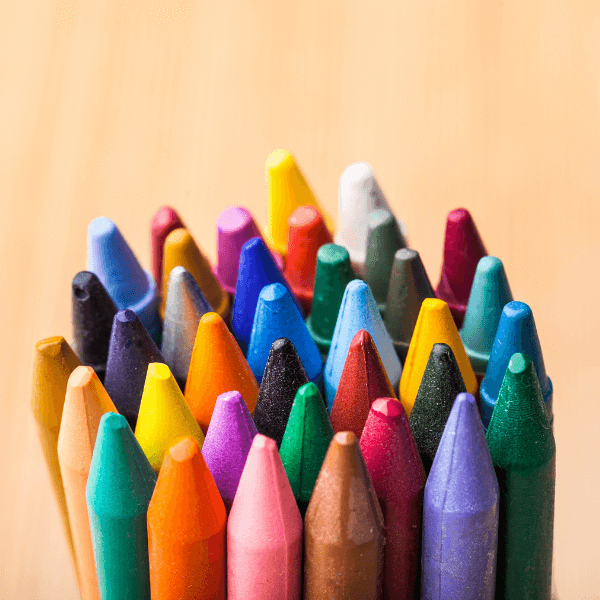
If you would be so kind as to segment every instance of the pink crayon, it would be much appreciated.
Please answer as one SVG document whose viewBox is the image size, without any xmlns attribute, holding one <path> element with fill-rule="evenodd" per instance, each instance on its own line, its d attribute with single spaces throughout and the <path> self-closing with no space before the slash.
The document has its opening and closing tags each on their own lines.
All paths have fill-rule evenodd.
<svg viewBox="0 0 600 600">
<path fill-rule="evenodd" d="M 229 600 L 300 600 L 302 577 L 302 548 L 303 522 L 285 471 L 275 441 L 258 433 L 254 438 L 239 484 L 227 525 L 227 583 Z"/>
<path fill-rule="evenodd" d="M 230 294 L 235 293 L 240 255 L 242 247 L 246 242 L 254 237 L 263 237 L 251 214 L 247 209 L 241 206 L 229 206 L 217 217 L 217 250 L 218 262 L 213 271 L 223 288 Z M 284 265 L 282 257 L 276 252 L 272 250 L 272 255 L 279 269 L 283 271 Z"/>
</svg>

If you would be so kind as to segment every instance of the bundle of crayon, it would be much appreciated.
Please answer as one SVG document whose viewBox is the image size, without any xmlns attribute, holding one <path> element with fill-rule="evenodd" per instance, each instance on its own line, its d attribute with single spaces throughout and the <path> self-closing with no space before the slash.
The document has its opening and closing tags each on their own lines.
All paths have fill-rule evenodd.
<svg viewBox="0 0 600 600">
<path fill-rule="evenodd" d="M 145 272 L 115 224 L 102 216 L 89 224 L 87 267 L 72 280 L 72 346 L 61 336 L 42 340 L 36 346 L 32 409 L 60 507 L 82 600 L 217 600 L 342 600 L 550 600 L 551 588 L 555 471 L 555 445 L 552 428 L 552 383 L 547 375 L 531 308 L 513 298 L 501 260 L 488 255 L 470 213 L 462 208 L 448 214 L 441 279 L 434 290 L 417 251 L 408 248 L 404 225 L 395 217 L 367 163 L 352 164 L 339 178 L 339 229 L 335 232 L 290 153 L 279 149 L 267 157 L 268 225 L 264 236 L 247 208 L 227 207 L 217 220 L 218 260 L 212 266 L 175 210 L 163 206 L 151 222 L 152 273 Z"/>
</svg>

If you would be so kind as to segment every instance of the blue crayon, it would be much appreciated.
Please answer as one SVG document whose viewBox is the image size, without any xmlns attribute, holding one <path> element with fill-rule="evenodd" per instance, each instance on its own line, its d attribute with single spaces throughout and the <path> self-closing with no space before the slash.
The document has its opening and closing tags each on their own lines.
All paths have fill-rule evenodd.
<svg viewBox="0 0 600 600">
<path fill-rule="evenodd" d="M 147 525 L 147 511 L 156 481 L 156 476 L 127 422 L 123 416 L 115 413 L 106 413 L 101 419 L 87 483 L 86 496 L 101 600 L 146 600 L 150 598 Z"/>
<path fill-rule="evenodd" d="M 260 385 L 272 345 L 275 340 L 282 338 L 287 338 L 292 342 L 305 369 L 308 376 L 313 383 L 320 385 L 322 370 L 322 360 L 321 355 L 299 311 L 287 289 L 278 282 L 264 287 L 260 293 L 255 313 L 247 356 L 248 363 Z"/>
<path fill-rule="evenodd" d="M 499 487 L 475 398 L 470 393 L 462 393 L 457 396 L 450 414 L 425 486 L 423 516 L 422 579 L 422 600 L 494 600 L 498 541 L 499 511 Z"/>
<path fill-rule="evenodd" d="M 368 285 L 363 281 L 357 279 L 350 282 L 347 286 L 342 301 L 324 371 L 324 382 L 325 398 L 329 409 L 331 409 L 351 342 L 355 334 L 362 329 L 369 332 L 374 342 L 393 388 L 397 394 L 402 368 L 390 336 L 385 327 L 372 293 Z"/>
<path fill-rule="evenodd" d="M 88 225 L 88 243 L 87 270 L 96 274 L 119 309 L 129 309 L 135 312 L 154 340 L 159 343 L 161 325 L 159 315 L 159 293 L 153 276 L 148 272 L 143 270 L 131 249 L 114 223 L 106 217 L 98 217 Z"/>
<path fill-rule="evenodd" d="M 552 408 L 553 390 L 552 382 L 546 373 L 542 352 L 531 308 L 525 303 L 518 301 L 512 301 L 504 306 L 492 348 L 486 374 L 480 388 L 481 411 L 484 428 L 488 427 L 509 362 L 514 353 L 521 353 L 526 354 L 532 359 L 551 423 L 553 420 L 553 412 Z"/>
<path fill-rule="evenodd" d="M 243 245 L 240 256 L 235 296 L 231 320 L 232 330 L 241 348 L 245 355 L 248 348 L 257 304 L 260 292 L 264 286 L 274 283 L 280 283 L 287 288 L 301 314 L 303 314 L 302 308 L 293 293 L 287 281 L 275 262 L 271 253 L 261 238 L 254 237 Z"/>
<path fill-rule="evenodd" d="M 129 310 L 122 310 L 115 315 L 111 332 L 104 385 L 117 410 L 126 418 L 129 424 L 134 432 L 146 378 L 148 366 L 152 362 L 165 363 L 164 359 L 151 337 L 133 311 Z"/>
</svg>

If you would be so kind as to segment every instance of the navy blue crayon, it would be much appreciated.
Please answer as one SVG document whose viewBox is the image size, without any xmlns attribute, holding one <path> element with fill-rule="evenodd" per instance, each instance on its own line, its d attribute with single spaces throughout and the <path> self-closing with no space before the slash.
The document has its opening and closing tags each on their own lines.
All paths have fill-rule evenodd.
<svg viewBox="0 0 600 600">
<path fill-rule="evenodd" d="M 422 600 L 494 600 L 498 541 L 499 511 L 499 487 L 475 398 L 470 393 L 461 393 L 456 398 L 425 486 L 423 515 Z"/>
<path fill-rule="evenodd" d="M 119 310 L 128 309 L 134 311 L 155 341 L 159 341 L 161 325 L 159 315 L 159 292 L 152 274 L 143 270 L 131 249 L 114 223 L 106 217 L 97 217 L 88 226 L 88 244 L 87 269 L 96 274 L 112 298 Z"/>
<path fill-rule="evenodd" d="M 287 288 L 295 302 L 301 315 L 303 314 L 301 306 L 295 297 L 287 281 L 275 262 L 271 253 L 261 238 L 255 237 L 244 244 L 241 251 L 234 302 L 231 320 L 232 330 L 241 349 L 246 354 L 250 340 L 252 326 L 260 292 L 264 286 L 274 283 L 280 283 Z"/>
<path fill-rule="evenodd" d="M 321 355 L 299 311 L 287 289 L 278 282 L 264 287 L 260 293 L 253 324 L 247 356 L 247 361 L 260 385 L 273 341 L 282 338 L 288 338 L 293 344 L 310 380 L 319 385 L 322 372 L 322 362 Z"/>
<path fill-rule="evenodd" d="M 513 354 L 518 353 L 527 354 L 532 360 L 538 379 L 548 414 L 552 424 L 553 418 L 552 402 L 553 396 L 553 388 L 552 383 L 546 372 L 540 344 L 531 308 L 525 303 L 518 301 L 511 301 L 504 306 L 492 348 L 485 377 L 480 388 L 481 411 L 484 428 L 488 427 L 508 365 Z"/>
<path fill-rule="evenodd" d="M 148 365 L 153 362 L 164 363 L 164 359 L 151 337 L 133 311 L 129 310 L 121 310 L 114 317 L 110 341 L 106 373 L 104 384 L 105 388 L 120 414 L 124 415 L 133 431 L 136 423 L 147 373 Z"/>
<path fill-rule="evenodd" d="M 156 481 L 156 476 L 127 422 L 123 416 L 115 413 L 106 413 L 101 419 L 90 468 L 86 491 L 86 497 L 101 600 L 146 600 L 150 598 L 147 522 L 148 507 Z"/>
</svg>

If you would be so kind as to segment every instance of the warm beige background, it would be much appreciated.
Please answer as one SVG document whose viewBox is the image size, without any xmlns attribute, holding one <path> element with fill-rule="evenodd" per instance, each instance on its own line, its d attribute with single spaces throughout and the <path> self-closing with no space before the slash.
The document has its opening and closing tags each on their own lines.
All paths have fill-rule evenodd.
<svg viewBox="0 0 600 600">
<path fill-rule="evenodd" d="M 214 218 L 229 203 L 244 203 L 265 223 L 264 159 L 277 146 L 293 151 L 322 203 L 335 215 L 338 177 L 347 164 L 361 159 L 371 162 L 390 202 L 407 224 L 413 248 L 420 250 L 432 279 L 438 280 L 445 212 L 461 204 L 471 208 L 490 253 L 503 258 L 515 297 L 532 304 L 555 393 L 555 429 L 558 446 L 556 524 L 556 580 L 563 600 L 600 598 L 600 471 L 600 417 L 597 313 L 600 197 L 600 3 L 593 0 L 460 0 L 343 1 L 207 0 L 192 2 L 88 0 L 72 2 L 26 0 L 0 3 L 0 163 L 2 322 L 0 449 L 2 453 L 0 516 L 0 600 L 70 600 L 77 597 L 57 514 L 28 410 L 33 342 L 54 333 L 69 336 L 70 280 L 85 264 L 86 225 L 94 216 L 107 215 L 116 221 L 144 264 L 149 265 L 148 223 L 162 203 L 174 204 L 204 249 L 214 257 Z"/>
</svg>

